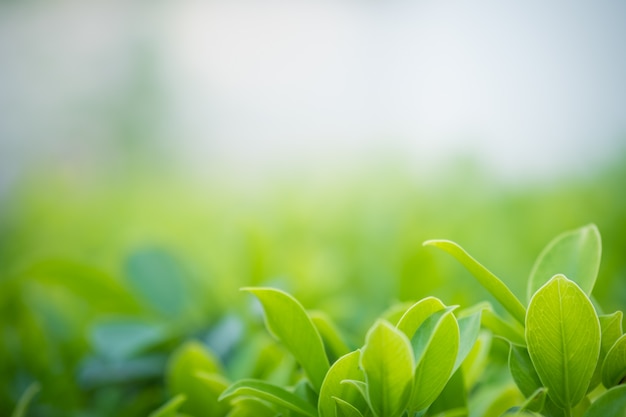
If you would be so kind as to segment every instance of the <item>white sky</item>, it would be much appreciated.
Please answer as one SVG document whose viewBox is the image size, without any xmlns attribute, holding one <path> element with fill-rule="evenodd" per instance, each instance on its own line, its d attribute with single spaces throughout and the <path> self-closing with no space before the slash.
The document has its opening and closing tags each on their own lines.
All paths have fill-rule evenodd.
<svg viewBox="0 0 626 417">
<path fill-rule="evenodd" d="M 156 75 L 167 101 L 165 114 L 157 121 L 171 147 L 196 168 L 208 163 L 255 170 L 271 167 L 333 166 L 353 163 L 392 148 L 417 164 L 432 166 L 454 154 L 471 152 L 501 175 L 539 177 L 598 165 L 626 143 L 626 2 L 601 0 L 504 2 L 494 0 L 454 1 L 246 1 L 102 2 L 68 2 L 0 7 L 0 159 L 5 177 L 24 161 L 77 149 L 99 150 L 113 133 L 105 116 L 109 100 L 120 100 L 114 92 L 124 88 L 136 62 L 136 44 L 147 40 L 156 53 Z"/>
</svg>

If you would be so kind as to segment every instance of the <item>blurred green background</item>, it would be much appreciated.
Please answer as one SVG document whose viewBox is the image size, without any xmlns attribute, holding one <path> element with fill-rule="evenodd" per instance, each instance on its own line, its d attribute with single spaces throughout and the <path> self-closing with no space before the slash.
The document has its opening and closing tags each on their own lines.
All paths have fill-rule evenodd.
<svg viewBox="0 0 626 417">
<path fill-rule="evenodd" d="M 626 128 L 626 55 L 619 40 L 626 36 L 626 9 L 617 2 L 586 3 L 565 9 L 536 2 L 504 7 L 485 0 L 469 7 L 458 2 L 339 2 L 335 4 L 263 5 L 253 2 L 0 2 L 0 415 L 9 415 L 28 386 L 36 380 L 43 386 L 28 416 L 142 416 L 169 398 L 162 376 L 170 353 L 185 340 L 201 340 L 217 354 L 230 378 L 268 375 L 281 356 L 263 330 L 258 306 L 238 288 L 249 285 L 272 285 L 291 292 L 308 308 L 328 312 L 356 348 L 374 318 L 396 303 L 434 295 L 447 303 L 468 306 L 490 296 L 453 260 L 421 246 L 424 239 L 453 239 L 507 283 L 522 300 L 533 261 L 545 245 L 559 233 L 595 222 L 603 238 L 603 257 L 594 297 L 607 312 L 626 308 L 626 157 L 624 143 Z"/>
</svg>

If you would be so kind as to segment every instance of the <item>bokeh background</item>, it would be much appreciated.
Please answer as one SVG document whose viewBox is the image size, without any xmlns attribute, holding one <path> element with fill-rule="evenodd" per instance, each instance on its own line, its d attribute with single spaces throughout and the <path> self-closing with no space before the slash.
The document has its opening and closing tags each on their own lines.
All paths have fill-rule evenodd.
<svg viewBox="0 0 626 417">
<path fill-rule="evenodd" d="M 307 308 L 326 311 L 358 346 L 369 323 L 395 302 L 436 295 L 449 304 L 470 305 L 487 296 L 454 261 L 420 246 L 428 238 L 448 238 L 459 242 L 524 298 L 526 280 L 538 252 L 558 233 L 594 222 L 603 236 L 603 261 L 594 297 L 607 312 L 626 308 L 626 130 L 626 3 L 618 1 L 541 2 L 360 0 L 322 1 L 29 1 L 0 1 L 0 414 L 8 416 L 24 389 L 36 380 L 42 385 L 32 416 L 142 416 L 169 397 L 161 377 L 170 351 L 186 339 L 198 339 L 216 352 L 232 377 L 253 374 L 237 359 L 258 344 L 258 310 L 238 288 L 245 285 L 273 285 L 294 293 Z"/>
</svg>

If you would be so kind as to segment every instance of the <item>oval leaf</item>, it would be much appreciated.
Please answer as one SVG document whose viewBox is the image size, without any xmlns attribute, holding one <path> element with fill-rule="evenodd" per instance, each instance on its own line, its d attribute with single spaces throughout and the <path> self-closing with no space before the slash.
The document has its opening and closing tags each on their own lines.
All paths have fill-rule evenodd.
<svg viewBox="0 0 626 417">
<path fill-rule="evenodd" d="M 418 411 L 426 408 L 435 401 L 446 385 L 452 373 L 458 353 L 460 334 L 458 324 L 450 308 L 432 315 L 422 324 L 413 337 L 411 342 L 418 361 L 415 371 L 413 388 L 409 405 L 410 411 Z"/>
<path fill-rule="evenodd" d="M 575 283 L 560 275 L 556 275 L 532 296 L 526 321 L 526 336 L 529 355 L 540 379 L 548 391 L 548 395 L 560 408 L 571 408 L 580 402 L 584 397 L 591 380 L 600 353 L 600 325 L 595 309 L 586 295 Z"/>
<path fill-rule="evenodd" d="M 558 236 L 549 243 L 540 254 L 532 268 L 528 284 L 528 299 L 555 274 L 562 274 L 577 283 L 586 294 L 590 295 L 594 287 L 599 268 L 601 256 L 601 238 L 598 230 L 594 223 L 581 228 L 563 233 Z"/>
<path fill-rule="evenodd" d="M 622 318 L 623 314 L 620 310 L 610 315 L 601 315 L 599 318 L 601 329 L 601 348 L 598 362 L 592 378 L 592 382 L 587 392 L 590 392 L 602 381 L 602 366 L 608 352 L 622 335 Z"/>
<path fill-rule="evenodd" d="M 618 339 L 608 352 L 602 366 L 602 383 L 606 388 L 610 388 L 622 382 L 626 377 L 626 333 Z"/>
<path fill-rule="evenodd" d="M 261 302 L 265 311 L 266 324 L 270 332 L 283 343 L 301 365 L 305 371 L 315 391 L 319 391 L 325 376 L 330 367 L 321 336 L 310 318 L 301 304 L 290 295 L 280 290 L 269 288 L 244 288 L 243 290 L 253 293 Z"/>
<path fill-rule="evenodd" d="M 365 375 L 368 399 L 373 412 L 378 417 L 395 417 L 401 415 L 408 401 L 411 391 L 413 378 L 414 360 L 411 345 L 406 335 L 385 321 L 379 319 L 369 331 L 366 337 L 366 343 L 362 351 L 360 363 Z"/>
<path fill-rule="evenodd" d="M 258 398 L 307 416 L 313 417 L 317 417 L 317 412 L 316 408 L 295 394 L 282 388 L 260 380 L 246 379 L 236 382 L 226 389 L 220 397 L 220 401 L 235 397 L 244 396 L 250 396 Z"/>
<path fill-rule="evenodd" d="M 337 398 L 351 404 L 357 405 L 357 409 L 364 409 L 364 399 L 354 386 L 347 384 L 341 382 L 345 380 L 359 380 L 363 378 L 363 373 L 359 368 L 360 351 L 357 350 L 341 357 L 330 368 L 325 378 L 320 391 L 318 406 L 320 417 L 335 417 L 337 408 L 336 401 L 332 398 Z"/>
<path fill-rule="evenodd" d="M 424 323 L 424 321 L 434 313 L 445 309 L 447 307 L 440 300 L 434 297 L 427 297 L 414 304 L 408 309 L 407 309 L 398 322 L 397 327 L 400 330 L 410 339 L 411 339 L 420 326 Z"/>
<path fill-rule="evenodd" d="M 434 246 L 439 248 L 450 254 L 462 264 L 475 278 L 482 286 L 492 294 L 495 298 L 516 320 L 523 324 L 525 319 L 526 310 L 520 301 L 500 279 L 472 257 L 460 246 L 454 242 L 446 240 L 431 240 L 424 242 L 424 246 Z"/>
</svg>

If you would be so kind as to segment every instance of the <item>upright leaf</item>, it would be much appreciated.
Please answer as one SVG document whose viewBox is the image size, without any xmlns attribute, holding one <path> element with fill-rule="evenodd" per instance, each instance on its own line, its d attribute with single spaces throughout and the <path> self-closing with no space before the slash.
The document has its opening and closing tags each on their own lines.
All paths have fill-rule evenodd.
<svg viewBox="0 0 626 417">
<path fill-rule="evenodd" d="M 165 404 L 156 410 L 151 413 L 148 417 L 177 417 L 180 406 L 185 402 L 186 398 L 184 395 L 177 395 L 171 399 Z"/>
<path fill-rule="evenodd" d="M 602 382 L 605 387 L 610 388 L 623 382 L 626 378 L 626 334 L 621 336 L 609 350 L 602 366 Z"/>
<path fill-rule="evenodd" d="M 402 414 L 407 403 L 411 392 L 413 378 L 414 360 L 410 343 L 406 335 L 385 321 L 379 319 L 369 331 L 366 337 L 366 343 L 362 351 L 360 363 L 365 375 L 368 399 L 372 410 L 377 417 L 397 417 Z"/>
<path fill-rule="evenodd" d="M 584 417 L 622 417 L 626 416 L 626 385 L 621 385 L 610 389 L 602 395 L 593 403 L 591 405 L 584 415 Z"/>
<path fill-rule="evenodd" d="M 425 409 L 437 398 L 444 388 L 452 374 L 459 348 L 459 328 L 451 308 L 433 314 L 423 323 L 412 338 L 412 343 L 416 358 L 417 364 L 414 377 L 414 382 L 409 405 L 410 411 L 417 411 Z"/>
<path fill-rule="evenodd" d="M 622 335 L 622 318 L 623 314 L 620 310 L 610 315 L 601 315 L 599 318 L 601 329 L 601 346 L 599 358 L 588 392 L 594 389 L 602 380 L 602 366 L 608 352 Z"/>
<path fill-rule="evenodd" d="M 337 417 L 363 417 L 362 413 L 355 407 L 350 403 L 343 400 L 341 398 L 333 397 L 336 403 L 336 413 Z"/>
<path fill-rule="evenodd" d="M 434 246 L 439 248 L 450 254 L 462 264 L 476 279 L 484 288 L 488 290 L 509 313 L 519 322 L 523 324 L 525 319 L 526 311 L 524 307 L 520 301 L 502 281 L 486 268 L 467 253 L 464 249 L 454 242 L 446 240 L 431 240 L 424 242 L 424 246 Z"/>
<path fill-rule="evenodd" d="M 330 368 L 325 378 L 320 391 L 318 406 L 320 417 L 335 417 L 337 408 L 336 401 L 332 398 L 338 398 L 355 406 L 360 410 L 364 409 L 364 399 L 354 386 L 347 384 L 341 382 L 345 380 L 360 380 L 364 377 L 363 373 L 359 368 L 360 351 L 358 350 L 347 354 L 338 359 Z"/>
<path fill-rule="evenodd" d="M 508 364 L 509 364 L 509 369 L 514 381 L 519 389 L 525 397 L 529 397 L 535 392 L 542 387 L 541 381 L 535 369 L 527 349 L 521 346 L 511 345 Z"/>
<path fill-rule="evenodd" d="M 576 405 L 584 398 L 597 362 L 600 350 L 600 325 L 595 309 L 586 295 L 575 283 L 561 275 L 557 275 L 535 293 L 530 302 L 526 322 L 526 336 L 529 355 L 540 379 L 548 391 L 548 395 L 559 407 L 568 409 Z"/>
<path fill-rule="evenodd" d="M 244 290 L 251 292 L 259 299 L 263 306 L 265 311 L 266 324 L 270 332 L 283 343 L 301 365 L 309 378 L 314 389 L 319 392 L 324 378 L 330 366 L 324 347 L 322 339 L 314 324 L 300 303 L 290 295 L 280 290 L 269 288 L 244 288 Z"/>
<path fill-rule="evenodd" d="M 427 297 L 412 305 L 410 308 L 405 311 L 398 322 L 397 327 L 400 330 L 410 339 L 411 339 L 417 330 L 427 318 L 431 316 L 433 313 L 444 310 L 446 307 L 440 300 L 434 297 Z"/>
<path fill-rule="evenodd" d="M 457 357 L 453 369 L 453 373 L 457 370 L 470 352 L 479 336 L 482 311 L 479 311 L 468 316 L 462 317 L 457 320 L 460 333 L 459 346 Z"/>
<path fill-rule="evenodd" d="M 547 245 L 541 253 L 533 266 L 528 284 L 528 299 L 555 274 L 562 274 L 577 283 L 586 294 L 590 295 L 594 287 L 601 259 L 601 238 L 598 230 L 594 223 L 581 228 L 560 234 Z"/>
<path fill-rule="evenodd" d="M 325 314 L 321 312 L 310 313 L 310 317 L 321 336 L 328 356 L 331 363 L 336 361 L 340 357 L 349 353 L 350 350 L 344 341 L 339 331 L 331 319 Z"/>
</svg>

